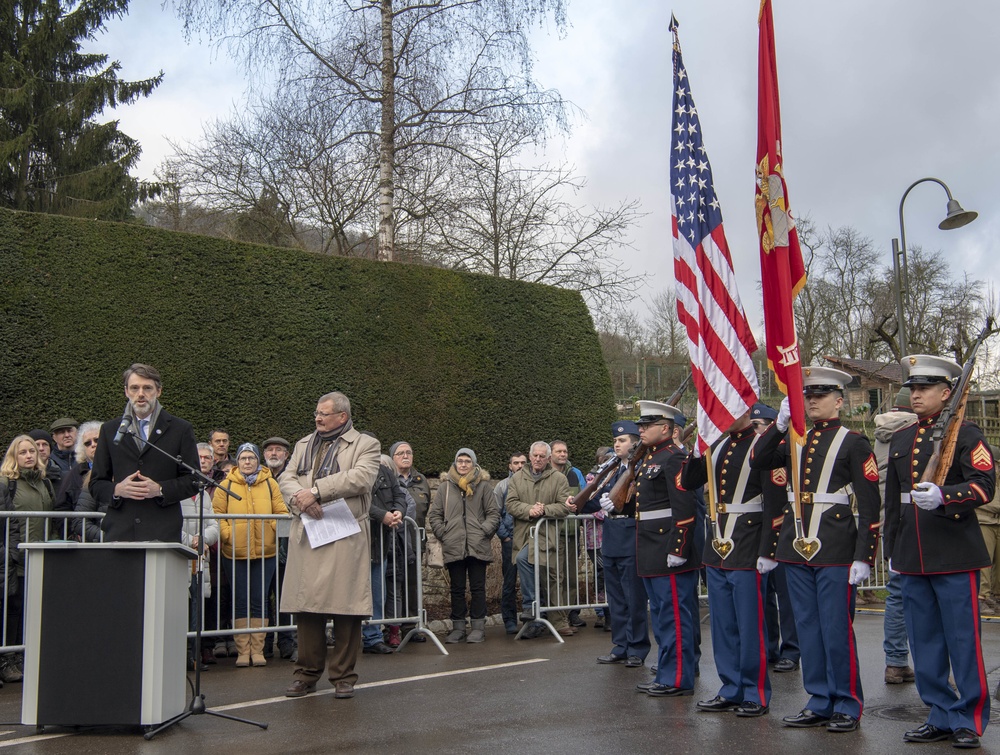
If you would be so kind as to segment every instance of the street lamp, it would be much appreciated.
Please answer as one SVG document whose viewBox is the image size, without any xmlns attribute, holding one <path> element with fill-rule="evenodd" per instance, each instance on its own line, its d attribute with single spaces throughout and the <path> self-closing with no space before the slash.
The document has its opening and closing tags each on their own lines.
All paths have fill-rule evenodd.
<svg viewBox="0 0 1000 755">
<path fill-rule="evenodd" d="M 901 357 L 906 356 L 909 348 L 904 317 L 904 298 L 908 292 L 908 276 L 903 208 L 906 199 L 911 190 L 919 184 L 930 181 L 939 184 L 946 192 L 948 199 L 945 218 L 937 225 L 942 230 L 951 230 L 967 225 L 978 217 L 978 212 L 964 210 L 953 197 L 947 185 L 938 178 L 926 177 L 916 181 L 907 188 L 901 199 L 899 207 L 900 239 L 892 239 L 894 279 L 896 299 L 897 331 Z"/>
</svg>

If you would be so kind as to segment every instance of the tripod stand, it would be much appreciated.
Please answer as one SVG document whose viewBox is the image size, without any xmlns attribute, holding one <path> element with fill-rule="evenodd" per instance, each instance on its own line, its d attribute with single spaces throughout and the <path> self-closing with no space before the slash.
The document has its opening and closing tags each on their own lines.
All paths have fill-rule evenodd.
<svg viewBox="0 0 1000 755">
<path fill-rule="evenodd" d="M 269 724 L 238 717 L 212 710 L 205 705 L 205 696 L 201 691 L 201 670 L 203 591 L 203 568 L 200 552 L 204 545 L 204 496 L 206 488 L 215 482 L 208 477 L 188 464 L 179 456 L 175 457 L 131 431 L 125 431 L 125 435 L 132 437 L 145 447 L 151 448 L 157 452 L 172 459 L 195 476 L 198 481 L 198 547 L 199 553 L 195 591 L 195 633 L 194 666 L 195 680 L 192 700 L 185 711 L 144 734 L 145 740 L 150 740 L 162 731 L 194 715 L 209 715 L 259 727 L 266 730 Z M 219 487 L 229 496 L 241 501 L 241 497 L 221 485 Z"/>
</svg>

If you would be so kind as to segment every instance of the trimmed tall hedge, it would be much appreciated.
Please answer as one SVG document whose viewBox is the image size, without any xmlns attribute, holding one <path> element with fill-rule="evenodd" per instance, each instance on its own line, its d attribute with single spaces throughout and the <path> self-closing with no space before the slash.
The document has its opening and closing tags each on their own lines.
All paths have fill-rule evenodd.
<svg viewBox="0 0 1000 755">
<path fill-rule="evenodd" d="M 193 422 L 200 440 L 215 426 L 228 428 L 233 444 L 279 434 L 293 441 L 311 431 L 316 398 L 331 390 L 342 390 L 352 401 L 355 426 L 381 438 L 384 452 L 394 440 L 405 439 L 414 444 L 417 467 L 431 474 L 447 468 L 459 446 L 476 449 L 481 465 L 500 475 L 512 450 L 526 450 L 531 440 L 565 438 L 579 467 L 590 467 L 594 448 L 607 443 L 614 413 L 611 387 L 592 321 L 580 295 L 565 290 L 425 267 L 337 258 L 128 225 L 0 210 L 0 453 L 16 433 L 47 425 L 58 416 L 105 419 L 120 415 L 124 402 L 120 373 L 133 361 L 153 363 L 164 376 L 164 408 Z"/>
</svg>

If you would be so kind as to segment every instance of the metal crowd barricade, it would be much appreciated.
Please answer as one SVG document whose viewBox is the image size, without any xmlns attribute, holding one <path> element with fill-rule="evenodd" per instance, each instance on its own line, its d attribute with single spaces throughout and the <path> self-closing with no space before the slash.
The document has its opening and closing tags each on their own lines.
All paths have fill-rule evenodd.
<svg viewBox="0 0 1000 755">
<path fill-rule="evenodd" d="M 586 536 L 580 537 L 587 527 L 599 528 L 602 522 L 593 515 L 571 515 L 563 518 L 541 518 L 530 530 L 532 545 L 535 599 L 529 606 L 523 606 L 523 612 L 533 615 L 533 621 L 543 624 L 560 644 L 565 641 L 545 614 L 592 608 L 606 609 L 603 569 L 598 538 L 594 536 L 592 545 L 586 545 Z M 515 639 L 520 638 L 531 622 L 525 622 Z M 587 562 L 581 566 L 581 543 Z M 595 572 L 591 576 L 591 566 Z"/>
<path fill-rule="evenodd" d="M 24 646 L 22 638 L 23 616 L 24 578 L 16 575 L 17 565 L 21 564 L 23 569 L 28 568 L 22 551 L 16 556 L 17 544 L 43 541 L 74 540 L 94 542 L 94 530 L 86 527 L 87 522 L 97 523 L 96 537 L 103 539 L 98 525 L 104 513 L 90 512 L 50 511 L 44 512 L 0 511 L 0 519 L 3 529 L 2 533 L 3 559 L 0 563 L 3 572 L 2 597 L 2 621 L 0 625 L 0 654 L 23 652 Z M 41 522 L 41 537 L 37 532 L 38 527 L 30 526 L 33 522 Z"/>
<path fill-rule="evenodd" d="M 425 541 L 425 530 L 419 527 L 413 517 L 403 517 L 401 527 L 387 533 L 384 526 L 372 524 L 372 537 L 378 541 L 380 553 L 386 554 L 386 538 L 393 538 L 389 552 L 384 558 L 381 571 L 383 607 L 382 618 L 372 618 L 365 621 L 362 625 L 396 626 L 413 625 L 402 638 L 396 652 L 402 651 L 414 636 L 420 634 L 429 638 L 444 656 L 449 654 L 437 636 L 427 628 L 426 611 L 424 607 L 420 544 Z"/>
<path fill-rule="evenodd" d="M 261 569 L 257 579 L 246 579 L 243 596 L 249 609 L 253 598 L 259 596 L 267 626 L 234 629 L 231 624 L 236 612 L 236 595 L 224 576 L 221 542 L 208 549 L 205 567 L 199 570 L 192 561 L 192 576 L 201 575 L 203 582 L 204 609 L 202 613 L 202 637 L 215 639 L 239 634 L 291 632 L 295 630 L 294 615 L 289 623 L 280 623 L 278 610 L 281 598 L 281 571 L 278 563 L 281 538 L 288 538 L 292 515 L 238 514 L 213 515 L 205 514 L 206 525 L 219 520 L 261 522 L 261 527 L 274 524 L 276 537 L 275 554 L 262 560 L 274 560 L 276 565 L 273 575 L 267 580 L 266 569 Z M 19 636 L 22 619 L 20 601 L 23 594 L 23 581 L 12 567 L 11 556 L 18 543 L 59 540 L 76 540 L 82 542 L 103 542 L 103 534 L 98 526 L 104 514 L 100 512 L 35 512 L 1 511 L 3 559 L 0 563 L 3 575 L 2 609 L 0 619 L 0 654 L 23 651 L 23 642 L 9 640 Z M 368 619 L 364 624 L 393 625 L 412 625 L 399 644 L 399 651 L 418 633 L 429 637 L 443 654 L 449 654 L 434 633 L 427 628 L 427 616 L 424 604 L 419 544 L 425 535 L 412 518 L 406 517 L 387 558 L 383 576 L 383 598 L 389 597 L 381 619 Z M 243 528 L 242 543 L 247 553 L 252 545 L 256 525 Z M 188 529 L 197 533 L 197 515 L 184 516 Z M 29 526 L 32 521 L 42 521 L 42 535 L 38 538 L 37 527 Z M 236 550 L 234 546 L 230 561 L 235 569 Z M 379 538 L 383 537 L 382 527 L 373 527 Z M 13 631 L 14 621 L 19 622 L 18 631 Z M 192 639 L 195 635 L 192 627 L 187 636 Z"/>
<path fill-rule="evenodd" d="M 257 580 L 246 579 L 243 597 L 249 610 L 255 596 L 260 598 L 268 626 L 233 629 L 236 614 L 236 593 L 226 577 L 227 572 L 236 570 L 237 543 L 233 543 L 228 565 L 220 544 L 212 549 L 208 571 L 215 579 L 203 616 L 202 636 L 208 638 L 223 638 L 238 634 L 291 632 L 295 630 L 294 615 L 290 623 L 280 624 L 281 583 L 280 538 L 288 538 L 292 515 L 230 514 L 213 514 L 205 517 L 206 521 L 262 521 L 262 527 L 274 521 L 276 532 L 275 554 L 266 560 L 275 559 L 275 567 L 269 580 L 266 569 L 261 569 Z M 364 620 L 363 626 L 413 625 L 403 638 L 397 650 L 402 650 L 413 636 L 419 633 L 429 637 L 444 655 L 449 654 L 436 636 L 426 626 L 426 611 L 423 605 L 423 591 L 418 538 L 422 541 L 424 533 L 412 518 L 405 517 L 401 526 L 403 531 L 386 534 L 383 527 L 372 524 L 372 537 L 377 539 L 382 553 L 387 545 L 385 538 L 394 537 L 381 570 L 383 609 L 380 617 Z M 243 552 L 248 552 L 253 543 L 256 527 L 247 525 L 243 530 Z M 197 516 L 189 516 L 187 520 L 197 520 Z M 195 636 L 192 630 L 187 636 Z"/>
</svg>

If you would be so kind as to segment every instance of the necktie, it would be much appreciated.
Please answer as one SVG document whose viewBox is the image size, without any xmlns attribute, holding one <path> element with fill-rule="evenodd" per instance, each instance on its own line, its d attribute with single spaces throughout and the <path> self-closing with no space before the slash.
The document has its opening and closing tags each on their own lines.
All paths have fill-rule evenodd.
<svg viewBox="0 0 1000 755">
<path fill-rule="evenodd" d="M 141 419 L 139 425 L 139 434 L 142 440 L 147 440 L 148 436 L 148 427 L 149 419 Z"/>
</svg>

